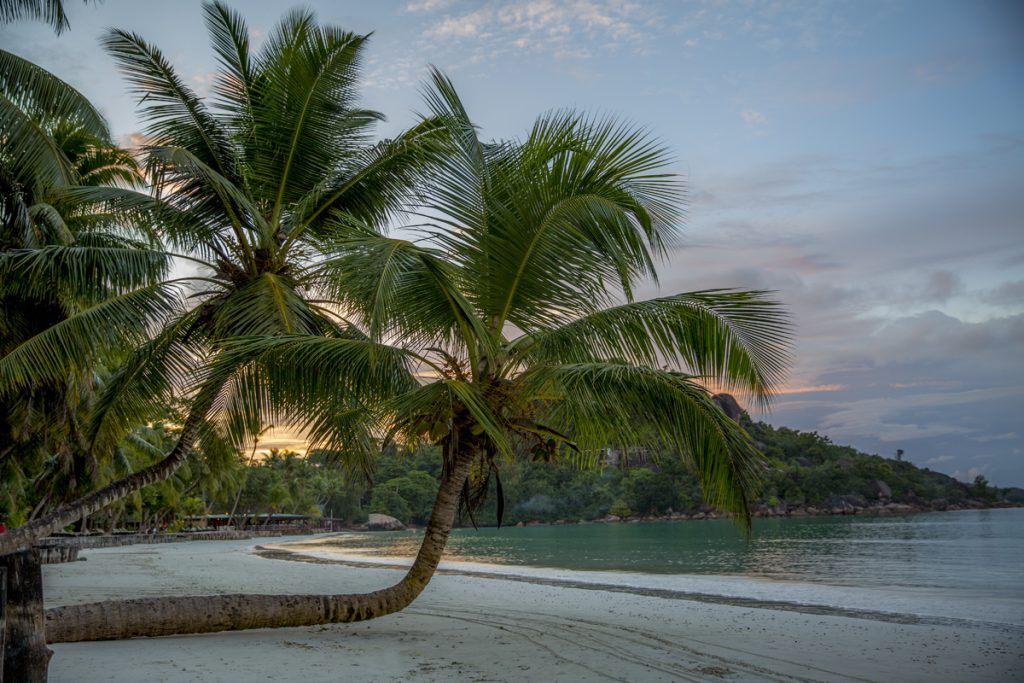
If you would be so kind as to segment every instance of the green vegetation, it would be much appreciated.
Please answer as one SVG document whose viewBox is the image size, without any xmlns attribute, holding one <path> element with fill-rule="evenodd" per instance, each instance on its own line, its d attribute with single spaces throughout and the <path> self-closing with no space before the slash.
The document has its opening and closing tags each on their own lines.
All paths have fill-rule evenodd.
<svg viewBox="0 0 1024 683">
<path fill-rule="evenodd" d="M 916 466 L 902 458 L 902 452 L 894 459 L 862 453 L 850 447 L 836 445 L 827 436 L 784 428 L 774 428 L 762 422 L 748 425 L 748 430 L 761 447 L 772 467 L 765 482 L 764 493 L 788 504 L 795 505 L 832 506 L 838 497 L 849 497 L 865 503 L 883 497 L 899 502 L 921 505 L 945 502 L 951 504 L 973 499 L 991 502 L 997 498 L 987 495 L 980 497 L 975 489 L 946 475 Z M 883 496 L 876 482 L 883 482 L 891 492 L 891 496 Z"/>
<path fill-rule="evenodd" d="M 832 443 L 826 436 L 748 421 L 744 415 L 744 426 L 755 438 L 769 466 L 759 498 L 752 505 L 757 513 L 813 509 L 825 512 L 892 503 L 909 505 L 919 509 L 944 509 L 948 507 L 1024 503 L 1024 490 L 992 487 L 981 475 L 969 484 L 902 460 L 884 458 Z M 646 464 L 607 463 L 598 468 L 581 468 L 568 457 L 538 462 L 525 450 L 502 465 L 501 481 L 505 502 L 503 523 L 593 520 L 612 515 L 620 518 L 706 512 L 713 508 L 704 502 L 699 479 L 681 460 L 669 453 L 645 454 Z M 331 516 L 349 525 L 360 525 L 371 512 L 391 515 L 410 525 L 426 525 L 441 476 L 442 458 L 437 447 L 422 446 L 408 452 L 390 448 L 377 459 L 372 483 L 360 474 L 347 473 L 331 465 L 332 459 L 319 452 L 306 459 L 290 452 L 276 453 L 249 468 L 239 510 L 260 514 L 278 512 Z M 166 501 L 202 500 L 202 513 L 229 512 L 232 496 L 214 495 L 201 486 L 191 499 L 164 494 L 162 512 L 167 520 L 185 514 L 185 508 Z M 497 490 L 493 481 L 472 520 L 465 516 L 463 524 L 493 525 L 497 523 Z M 188 479 L 174 478 L 169 486 L 189 488 Z M 890 488 L 891 496 L 883 496 L 878 481 Z"/>
<path fill-rule="evenodd" d="M 945 509 L 950 506 L 1024 503 L 1024 490 L 993 487 L 980 475 L 971 485 L 903 460 L 862 453 L 850 447 L 836 445 L 826 436 L 751 421 L 744 414 L 742 421 L 765 455 L 768 467 L 759 499 L 753 505 L 758 512 L 814 508 L 827 513 L 834 509 L 867 508 L 884 503 L 906 504 L 920 509 Z M 646 456 L 660 464 L 607 465 L 598 469 L 581 469 L 568 459 L 538 464 L 525 454 L 503 465 L 502 480 L 505 502 L 504 523 L 593 520 L 605 517 L 656 516 L 707 511 L 712 508 L 704 502 L 698 478 L 680 460 L 667 453 Z M 414 496 L 412 488 L 392 487 L 386 482 L 438 477 L 441 456 L 428 448 L 407 454 L 392 452 L 381 457 L 380 466 L 386 477 L 381 484 L 364 488 L 360 503 L 364 512 L 382 512 L 412 523 L 422 523 L 407 512 Z M 496 493 L 492 485 L 489 495 L 474 518 L 478 524 L 496 525 Z M 883 482 L 892 495 L 883 496 L 876 482 Z M 377 494 L 382 485 L 389 493 Z"/>
</svg>

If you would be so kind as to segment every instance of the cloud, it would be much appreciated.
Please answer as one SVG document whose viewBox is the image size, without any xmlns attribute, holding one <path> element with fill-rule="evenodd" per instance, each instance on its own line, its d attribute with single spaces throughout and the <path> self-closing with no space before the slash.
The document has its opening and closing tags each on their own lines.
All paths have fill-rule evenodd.
<svg viewBox="0 0 1024 683">
<path fill-rule="evenodd" d="M 933 85 L 960 81 L 967 77 L 973 69 L 968 63 L 954 59 L 936 59 L 928 62 L 915 64 L 911 71 L 913 79 L 919 83 Z"/>
<path fill-rule="evenodd" d="M 489 13 L 484 10 L 480 10 L 475 12 L 457 17 L 448 17 L 425 32 L 427 36 L 438 38 L 464 38 L 475 37 L 485 34 L 484 29 L 489 19 Z"/>
<path fill-rule="evenodd" d="M 955 388 L 963 383 L 959 380 L 921 380 L 923 381 L 903 382 L 897 382 L 889 384 L 889 388 L 896 389 L 923 388 L 925 387 L 932 388 Z"/>
<path fill-rule="evenodd" d="M 979 442 L 1004 441 L 1007 441 L 1020 439 L 1020 435 L 1016 432 L 1005 432 L 1007 433 L 995 434 L 986 434 L 974 439 Z"/>
<path fill-rule="evenodd" d="M 141 132 L 135 132 L 128 134 L 122 135 L 118 137 L 118 145 L 132 151 L 136 151 L 152 142 L 152 138 Z"/>
<path fill-rule="evenodd" d="M 822 385 L 787 387 L 783 387 L 775 393 L 783 395 L 830 392 L 836 392 L 845 389 L 845 386 L 840 384 L 826 384 Z"/>
<path fill-rule="evenodd" d="M 263 455 L 267 455 L 271 449 L 295 451 L 303 455 L 307 450 L 308 443 L 303 435 L 299 433 L 286 428 L 271 428 L 258 440 L 256 453 Z M 251 449 L 251 444 L 246 448 Z"/>
<path fill-rule="evenodd" d="M 1012 306 L 1018 308 L 1024 307 L 1024 280 L 1014 280 L 1016 281 L 1002 283 L 996 287 L 979 292 L 979 299 L 983 302 L 1000 306 Z"/>
<path fill-rule="evenodd" d="M 560 49 L 555 51 L 553 55 L 556 59 L 563 60 L 567 59 L 580 60 L 589 59 L 593 54 L 590 50 L 583 48 L 577 49 Z"/>
<path fill-rule="evenodd" d="M 410 13 L 431 12 L 442 10 L 452 5 L 454 0 L 419 0 L 408 3 L 405 7 L 405 11 Z"/>
<path fill-rule="evenodd" d="M 972 483 L 978 476 L 982 476 L 990 467 L 986 465 L 981 467 L 971 467 L 965 472 L 958 469 L 951 474 L 952 477 L 966 483 Z"/>
<path fill-rule="evenodd" d="M 938 97 L 942 78 L 961 78 L 965 55 L 922 52 L 887 54 L 829 48 L 863 42 L 886 11 L 770 3 L 739 6 L 712 1 L 685 5 L 596 0 L 487 0 L 438 6 L 407 0 L 424 14 L 415 56 L 466 70 L 467 79 L 489 73 L 474 64 L 499 63 L 513 78 L 539 66 L 564 74 L 617 60 L 606 72 L 632 66 L 620 56 L 642 48 L 658 50 L 671 74 L 673 101 L 704 102 L 702 86 L 719 98 L 719 133 L 745 129 L 747 138 L 807 123 L 806 129 L 784 131 L 795 136 L 790 157 L 768 148 L 754 150 L 696 144 L 690 190 L 691 203 L 684 241 L 660 271 L 661 288 L 645 287 L 644 296 L 715 287 L 772 289 L 794 316 L 795 364 L 771 416 L 774 423 L 831 434 L 866 450 L 889 453 L 898 445 L 919 462 L 946 456 L 939 464 L 967 473 L 976 454 L 992 453 L 993 473 L 1024 483 L 1024 459 L 1011 453 L 1024 445 L 1019 438 L 991 438 L 1015 432 L 1018 419 L 1010 407 L 1024 398 L 1024 390 L 1001 396 L 985 392 L 1024 386 L 1024 279 L 1024 246 L 1018 238 L 1024 199 L 1019 187 L 1024 137 L 1013 123 L 991 122 L 938 144 L 932 130 L 916 130 L 897 147 L 886 147 L 885 131 L 858 117 L 859 107 L 904 106 L 908 86 Z M 705 78 L 685 71 L 703 57 L 722 67 Z M 828 134 L 829 116 L 839 109 L 850 138 Z M 747 48 L 743 59 L 778 51 L 760 64 L 738 65 L 737 39 Z M 910 110 L 891 110 L 893 127 L 911 126 Z"/>
<path fill-rule="evenodd" d="M 368 64 L 366 76 L 363 81 L 367 87 L 390 90 L 402 90 L 415 86 L 425 71 L 425 67 L 420 60 L 410 57 L 395 57 L 384 61 L 372 57 Z"/>
<path fill-rule="evenodd" d="M 924 465 L 930 465 L 939 464 L 950 461 L 954 460 L 954 457 L 950 455 L 941 455 L 929 459 L 924 461 Z"/>
<path fill-rule="evenodd" d="M 761 112 L 753 110 L 747 110 L 740 113 L 740 117 L 748 128 L 759 128 L 767 123 L 767 117 Z"/>
<path fill-rule="evenodd" d="M 472 11 L 454 12 L 424 29 L 423 36 L 430 41 L 425 47 L 433 52 L 441 50 L 460 51 L 464 58 L 466 46 L 473 50 L 473 44 L 482 49 L 470 59 L 494 61 L 506 57 L 509 49 L 554 55 L 558 59 L 588 60 L 599 52 L 627 48 L 637 52 L 649 52 L 654 32 L 666 30 L 654 20 L 655 14 L 649 5 L 618 0 L 520 0 L 516 2 L 489 2 L 477 4 Z M 442 9 L 448 5 L 437 5 L 431 0 L 407 4 L 407 11 L 424 11 Z"/>
<path fill-rule="evenodd" d="M 191 75 L 191 80 L 195 91 L 200 97 L 204 97 L 208 96 L 218 77 L 218 72 L 214 71 L 195 73 Z"/>
<path fill-rule="evenodd" d="M 939 302 L 947 302 L 953 295 L 961 293 L 964 289 L 963 281 L 956 274 L 943 270 L 933 272 L 928 276 L 928 281 L 923 293 L 925 300 Z"/>
</svg>

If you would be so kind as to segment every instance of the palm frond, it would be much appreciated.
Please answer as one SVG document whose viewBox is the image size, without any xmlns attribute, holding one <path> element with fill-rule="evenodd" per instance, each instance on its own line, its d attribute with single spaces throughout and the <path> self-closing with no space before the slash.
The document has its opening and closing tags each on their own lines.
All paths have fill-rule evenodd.
<svg viewBox="0 0 1024 683">
<path fill-rule="evenodd" d="M 332 169 L 353 143 L 365 140 L 367 127 L 381 117 L 377 113 L 360 110 L 355 106 L 356 86 L 362 48 L 367 38 L 329 26 L 317 26 L 310 11 L 294 10 L 285 17 L 271 34 L 259 56 L 259 97 L 251 99 L 252 132 L 259 145 L 248 148 L 248 158 L 255 191 L 270 201 L 270 224 L 274 226 L 284 217 L 285 207 L 297 201 L 322 180 L 324 169 Z"/>
<path fill-rule="evenodd" d="M 735 513 L 749 526 L 751 501 L 755 498 L 763 469 L 763 460 L 741 427 L 727 418 L 712 400 L 706 389 L 683 374 L 619 363 L 593 362 L 532 368 L 515 380 L 525 399 L 531 397 L 540 402 L 543 422 L 569 434 L 579 449 L 580 455 L 591 464 L 595 463 L 604 449 L 615 446 L 626 449 L 645 449 L 678 453 L 693 466 L 700 479 L 705 497 L 712 504 Z"/>
<path fill-rule="evenodd" d="M 74 240 L 74 235 L 67 225 L 60 211 L 50 203 L 40 202 L 28 207 L 28 215 L 32 229 L 25 231 L 22 243 L 27 248 L 37 248 L 49 244 L 68 244 Z"/>
<path fill-rule="evenodd" d="M 781 385 L 789 360 L 790 328 L 788 314 L 768 291 L 705 290 L 621 305 L 582 317 L 559 327 L 531 331 L 514 341 L 513 348 L 522 358 L 541 363 L 625 360 L 631 364 L 657 367 L 666 363 L 679 367 L 709 383 L 725 389 L 749 392 L 766 408 L 773 391 Z"/>
<path fill-rule="evenodd" d="M 181 308 L 176 284 L 170 283 L 158 283 L 116 296 L 64 319 L 20 344 L 0 360 L 0 394 L 9 394 L 24 387 L 51 381 L 59 381 L 88 367 L 100 353 L 108 354 L 120 349 L 129 349 L 145 341 L 153 327 L 175 315 Z"/>
<path fill-rule="evenodd" d="M 428 119 L 390 139 L 384 140 L 366 148 L 352 150 L 335 174 L 330 175 L 295 203 L 288 230 L 290 241 L 302 236 L 323 243 L 334 231 L 323 232 L 322 226 L 340 213 L 366 225 L 382 226 L 409 198 L 422 174 L 438 160 L 443 148 L 444 132 L 436 120 Z"/>
<path fill-rule="evenodd" d="M 56 294 L 63 298 L 92 303 L 100 302 L 108 297 L 155 284 L 167 275 L 170 263 L 168 253 L 142 248 L 138 245 L 124 246 L 96 246 L 75 244 L 70 246 L 51 245 L 36 249 L 12 250 L 0 253 L 0 292 L 12 292 L 24 296 L 44 298 Z M 100 240 L 94 235 L 93 243 Z"/>
<path fill-rule="evenodd" d="M 273 273 L 264 273 L 234 289 L 230 289 L 208 304 L 211 311 L 212 332 L 219 338 L 265 335 L 319 334 L 331 328 L 333 324 L 303 298 L 289 279 Z"/>
<path fill-rule="evenodd" d="M 93 145 L 74 160 L 74 169 L 77 176 L 77 183 L 82 185 L 103 186 L 118 186 L 139 189 L 145 185 L 141 170 L 134 156 L 128 151 L 112 145 Z"/>
<path fill-rule="evenodd" d="M 43 126 L 0 89 L 0 128 L 4 133 L 5 156 L 9 158 L 8 164 L 12 173 L 33 183 L 57 185 L 70 182 L 73 174 L 69 163 L 62 151 Z M 0 50 L 0 58 L 5 54 Z"/>
<path fill-rule="evenodd" d="M 252 115 L 251 92 L 254 85 L 254 78 L 248 28 L 241 15 L 219 1 L 204 3 L 203 8 L 208 31 L 221 68 L 214 85 L 214 91 L 220 100 L 219 107 L 231 116 L 240 119 L 244 119 Z"/>
<path fill-rule="evenodd" d="M 441 254 L 407 241 L 363 231 L 360 235 L 338 244 L 339 254 L 316 265 L 309 277 L 346 308 L 358 314 L 372 339 L 391 338 L 408 341 L 421 348 L 442 344 L 449 345 L 459 340 L 465 344 L 485 330 L 457 285 L 457 275 Z"/>
<path fill-rule="evenodd" d="M 301 335 L 293 336 L 240 338 L 227 342 L 204 377 L 204 387 L 222 387 L 218 404 L 222 423 L 236 445 L 250 442 L 266 424 L 287 424 L 303 434 L 317 447 L 352 452 L 369 458 L 379 406 L 415 388 L 417 384 L 410 370 L 411 357 L 403 350 L 363 339 Z"/>
<path fill-rule="evenodd" d="M 234 226 L 239 232 L 243 229 L 265 229 L 266 223 L 259 208 L 255 206 L 243 189 L 204 162 L 191 151 L 180 147 L 150 146 L 147 150 L 149 162 L 157 175 L 159 185 L 173 187 L 175 192 L 170 200 L 176 206 L 187 207 L 190 215 L 200 217 L 204 223 L 225 223 Z"/>
<path fill-rule="evenodd" d="M 445 379 L 440 381 L 451 393 L 465 409 L 479 433 L 486 437 L 486 441 L 493 447 L 495 451 L 506 457 L 513 457 L 513 451 L 507 435 L 507 426 L 502 418 L 496 412 L 479 386 L 473 383 L 454 379 Z"/>
<path fill-rule="evenodd" d="M 161 51 L 136 34 L 112 28 L 102 40 L 103 46 L 114 58 L 140 98 L 142 118 L 149 123 L 148 132 L 155 145 L 188 149 L 204 163 L 224 177 L 235 180 L 234 165 L 235 160 L 229 137 L 217 119 L 211 114 L 198 97 L 181 79 Z"/>
<path fill-rule="evenodd" d="M 65 12 L 63 0 L 1 0 L 0 5 L 0 24 L 5 24 L 24 19 L 43 21 L 53 29 L 58 36 L 70 27 L 69 21 Z"/>
<path fill-rule="evenodd" d="M 469 115 L 452 81 L 437 67 L 431 66 L 429 72 L 429 80 L 420 91 L 427 105 L 430 116 L 443 124 L 450 136 L 449 140 L 456 152 L 455 159 L 476 169 L 474 173 L 467 174 L 467 177 L 481 177 L 483 169 L 486 145 L 479 139 L 477 129 Z"/>
<path fill-rule="evenodd" d="M 434 217 L 435 238 L 448 249 L 472 281 L 472 301 L 497 330 L 510 323 L 524 330 L 548 322 L 553 316 L 567 321 L 574 312 L 593 312 L 613 301 L 609 285 L 616 284 L 629 297 L 637 279 L 654 275 L 654 257 L 662 254 L 665 239 L 675 232 L 680 215 L 672 208 L 682 196 L 678 178 L 662 170 L 668 161 L 663 149 L 640 131 L 612 121 L 593 121 L 569 111 L 543 116 L 524 142 L 482 144 L 450 82 L 435 71 L 432 90 L 426 95 L 433 114 L 448 126 L 454 153 L 442 163 L 442 170 L 426 191 L 426 214 Z"/>
<path fill-rule="evenodd" d="M 102 383 L 88 417 L 86 436 L 94 452 L 101 453 L 113 447 L 123 436 L 137 426 L 158 418 L 171 402 L 177 392 L 185 392 L 195 380 L 199 368 L 206 355 L 201 346 L 189 340 L 183 341 L 184 333 L 194 326 L 198 314 L 193 310 L 166 326 L 154 337 L 131 351 L 112 374 Z"/>
<path fill-rule="evenodd" d="M 5 50 L 0 50 L 0 91 L 29 113 L 41 116 L 50 121 L 69 121 L 81 126 L 96 138 L 109 140 L 109 130 L 106 120 L 88 99 L 77 90 L 48 71 L 29 61 Z"/>
<path fill-rule="evenodd" d="M 221 475 L 235 468 L 239 452 L 228 436 L 218 429 L 216 424 L 213 420 L 207 419 L 201 425 L 197 442 L 204 466 L 211 473 Z M 210 482 L 213 494 L 220 489 L 223 481 L 220 477 L 210 477 Z"/>
<path fill-rule="evenodd" d="M 182 208 L 143 192 L 128 188 L 104 186 L 75 186 L 60 190 L 60 200 L 71 202 L 89 215 L 108 215 L 115 216 L 119 224 L 146 236 L 155 244 L 163 240 L 170 246 L 182 252 L 212 260 L 232 247 L 222 232 L 222 225 L 186 207 Z"/>
</svg>

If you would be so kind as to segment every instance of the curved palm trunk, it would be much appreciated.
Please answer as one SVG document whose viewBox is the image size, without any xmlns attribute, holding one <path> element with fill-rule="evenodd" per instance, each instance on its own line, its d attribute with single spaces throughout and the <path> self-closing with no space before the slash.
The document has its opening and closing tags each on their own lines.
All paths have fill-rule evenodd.
<svg viewBox="0 0 1024 683">
<path fill-rule="evenodd" d="M 213 393 L 207 398 L 199 398 L 188 415 L 177 442 L 168 455 L 159 462 L 78 499 L 61 505 L 52 512 L 21 526 L 0 534 L 0 556 L 26 549 L 38 540 L 123 498 L 137 490 L 170 477 L 186 460 L 198 435 L 201 424 L 214 399 Z"/>
<path fill-rule="evenodd" d="M 46 614 L 47 641 L 51 643 L 132 638 L 259 628 L 290 627 L 361 621 L 384 616 L 404 609 L 421 593 L 431 579 L 443 553 L 457 511 L 460 493 L 468 476 L 474 453 L 468 452 L 459 456 L 450 470 L 443 476 L 424 538 L 414 563 L 402 580 L 388 588 L 365 594 L 313 595 L 229 595 L 152 598 L 94 603 L 49 609 Z"/>
</svg>

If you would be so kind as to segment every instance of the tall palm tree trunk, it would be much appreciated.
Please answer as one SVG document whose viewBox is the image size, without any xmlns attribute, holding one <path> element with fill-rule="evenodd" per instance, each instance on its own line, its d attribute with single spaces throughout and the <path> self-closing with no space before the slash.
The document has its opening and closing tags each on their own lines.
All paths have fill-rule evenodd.
<svg viewBox="0 0 1024 683">
<path fill-rule="evenodd" d="M 7 570 L 0 573 L 0 579 L 6 574 L 6 612 L 0 622 L 0 657 L 0 682 L 7 681 L 22 683 L 45 683 L 47 679 L 47 668 L 52 652 L 46 645 L 44 634 L 43 587 L 39 553 L 34 550 L 27 550 L 0 558 L 0 566 Z M 0 605 L 0 615 L 5 611 Z M 0 598 L 5 593 L 0 589 Z"/>
<path fill-rule="evenodd" d="M 201 397 L 194 403 L 175 446 L 163 460 L 81 498 L 61 505 L 52 512 L 21 526 L 0 534 L 0 556 L 29 548 L 36 541 L 123 498 L 141 488 L 167 479 L 185 462 L 192 449 L 205 416 L 214 401 L 214 392 L 209 392 L 207 397 Z"/>
<path fill-rule="evenodd" d="M 441 558 L 457 512 L 460 495 L 476 452 L 468 449 L 457 457 L 451 468 L 443 476 L 423 541 L 413 564 L 401 581 L 388 588 L 364 594 L 312 595 L 230 595 L 151 598 L 104 602 L 53 608 L 46 612 L 47 641 L 51 643 L 132 638 L 259 628 L 291 627 L 362 621 L 387 615 L 404 609 L 420 594 L 429 582 Z"/>
</svg>

